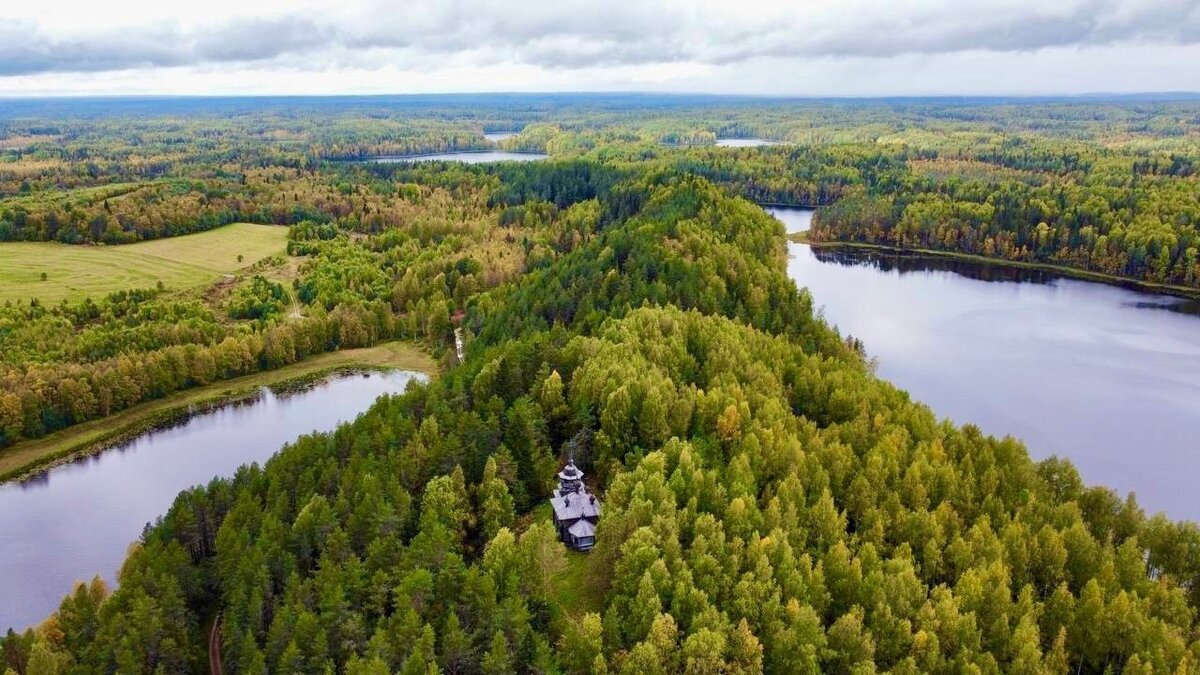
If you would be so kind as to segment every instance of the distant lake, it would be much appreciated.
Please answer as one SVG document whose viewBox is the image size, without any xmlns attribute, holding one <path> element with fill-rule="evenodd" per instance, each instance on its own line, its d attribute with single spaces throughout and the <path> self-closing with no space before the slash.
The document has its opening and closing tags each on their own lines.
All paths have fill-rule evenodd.
<svg viewBox="0 0 1200 675">
<path fill-rule="evenodd" d="M 1103 484 L 1123 494 L 1134 490 L 1146 512 L 1165 511 L 1170 518 L 1200 520 L 1200 500 L 1193 495 L 1200 467 L 1200 319 L 1196 301 L 1067 278 L 1043 271 L 908 255 L 790 244 L 789 276 L 808 289 L 829 322 L 864 342 L 868 355 L 878 359 L 878 373 L 956 424 L 974 423 L 991 435 L 1020 437 L 1036 460 L 1055 454 L 1071 459 L 1087 484 Z M 812 212 L 768 207 L 793 232 L 808 228 Z"/>
<path fill-rule="evenodd" d="M 498 162 L 505 161 L 533 161 L 547 158 L 548 154 L 527 152 L 488 151 L 457 151 L 452 152 L 433 154 L 402 156 L 384 156 L 372 158 L 367 161 L 385 163 L 438 161 L 455 161 L 469 164 Z"/>
<path fill-rule="evenodd" d="M 805 208 L 795 207 L 764 207 L 765 210 L 783 223 L 788 233 L 794 233 L 807 231 L 811 226 L 814 210 Z"/>
<path fill-rule="evenodd" d="M 499 142 L 518 135 L 518 132 L 495 132 L 491 133 L 483 133 L 485 139 L 492 142 Z"/>
<path fill-rule="evenodd" d="M 380 395 L 402 392 L 410 381 L 425 376 L 407 371 L 336 376 L 298 392 L 281 397 L 266 389 L 253 401 L 231 405 L 197 416 L 177 426 L 148 433 L 108 451 L 54 468 L 27 482 L 0 485 L 0 613 L 0 632 L 11 626 L 20 631 L 47 618 L 78 581 L 87 581 L 100 574 L 112 586 L 131 542 L 139 538 L 144 526 L 166 512 L 179 492 L 219 476 L 230 476 L 243 464 L 266 461 L 285 444 L 308 432 L 330 430 L 366 410 Z"/>
<path fill-rule="evenodd" d="M 718 147 L 730 147 L 734 148 L 755 147 L 774 145 L 779 144 L 775 141 L 759 138 L 728 138 L 726 139 L 720 139 L 715 142 Z"/>
</svg>

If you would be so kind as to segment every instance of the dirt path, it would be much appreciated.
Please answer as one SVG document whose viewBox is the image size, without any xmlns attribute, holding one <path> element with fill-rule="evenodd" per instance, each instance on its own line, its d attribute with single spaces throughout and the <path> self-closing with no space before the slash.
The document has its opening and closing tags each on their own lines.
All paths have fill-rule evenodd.
<svg viewBox="0 0 1200 675">
<path fill-rule="evenodd" d="M 292 310 L 288 317 L 289 319 L 294 320 L 302 319 L 303 317 L 298 301 L 294 292 L 287 290 L 288 294 L 292 304 Z"/>
<path fill-rule="evenodd" d="M 220 623 L 220 613 L 214 619 L 209 638 L 208 653 L 211 675 L 223 675 L 220 650 L 221 647 L 219 627 Z"/>
</svg>

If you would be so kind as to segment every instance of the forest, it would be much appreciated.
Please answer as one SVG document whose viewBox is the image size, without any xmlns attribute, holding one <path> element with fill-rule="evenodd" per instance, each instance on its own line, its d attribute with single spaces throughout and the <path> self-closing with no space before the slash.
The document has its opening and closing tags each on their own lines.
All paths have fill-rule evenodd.
<svg viewBox="0 0 1200 675">
<path fill-rule="evenodd" d="M 1086 484 L 1066 459 L 1033 460 L 1020 441 L 949 423 L 876 375 L 860 344 L 836 333 L 786 274 L 786 233 L 755 201 L 820 205 L 814 237 L 951 250 L 1093 268 L 1127 276 L 1195 286 L 1197 179 L 1184 157 L 1194 157 L 1200 104 L 1039 103 L 1019 115 L 998 102 L 848 105 L 684 99 L 655 105 L 546 97 L 514 112 L 506 98 L 411 104 L 386 117 L 318 105 L 290 116 L 264 104 L 236 118 L 214 112 L 111 109 L 81 119 L 53 109 L 0 114 L 0 237 L 102 245 L 183 234 L 243 219 L 288 227 L 288 254 L 208 289 L 143 288 L 49 307 L 33 299 L 0 308 L 0 444 L 11 444 L 205 382 L 301 360 L 310 354 L 393 339 L 416 340 L 442 359 L 442 374 L 376 405 L 335 432 L 301 437 L 267 461 L 187 491 L 133 545 L 114 589 L 99 579 L 78 585 L 42 625 L 0 638 L 0 669 L 17 674 L 208 672 L 209 631 L 216 621 L 224 669 L 233 673 L 1200 673 L 1200 527 L 1145 513 L 1134 498 Z M 585 557 L 561 546 L 544 505 L 559 467 L 572 456 L 605 502 L 595 549 Z M 523 129 L 501 146 L 549 150 L 548 161 L 483 165 L 344 162 L 348 156 L 483 145 L 482 131 Z M 756 148 L 713 148 L 715 137 L 769 137 L 789 144 Z M 451 358 L 456 314 L 467 340 L 465 360 Z"/>
<path fill-rule="evenodd" d="M 977 255 L 1003 260 L 1049 264 L 1192 289 L 1200 283 L 1200 106 L 1193 102 L 1071 100 L 1016 103 L 1000 99 L 849 102 L 547 95 L 517 102 L 506 96 L 418 97 L 312 100 L 294 107 L 251 99 L 218 99 L 199 111 L 189 102 L 94 103 L 74 114 L 51 102 L 9 102 L 0 121 L 0 239 L 115 244 L 200 231 L 237 221 L 285 225 L 350 218 L 379 225 L 372 205 L 352 199 L 354 169 L 344 163 L 373 157 L 497 148 L 481 134 L 490 131 L 520 132 L 498 144 L 503 149 L 548 152 L 558 158 L 589 158 L 610 167 L 702 175 L 753 201 L 823 207 L 810 238 L 815 242 L 858 242 Z M 715 148 L 718 138 L 767 138 L 779 144 L 761 148 Z"/>
</svg>

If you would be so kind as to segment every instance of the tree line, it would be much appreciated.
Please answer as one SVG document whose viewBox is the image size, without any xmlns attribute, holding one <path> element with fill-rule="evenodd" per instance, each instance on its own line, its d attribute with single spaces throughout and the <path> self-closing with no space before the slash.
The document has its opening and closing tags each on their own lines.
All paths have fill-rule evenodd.
<svg viewBox="0 0 1200 675">
<path fill-rule="evenodd" d="M 487 193 L 483 185 L 463 185 L 456 197 L 438 188 L 386 195 L 396 217 L 406 224 L 368 240 L 350 236 L 363 226 L 352 218 L 331 222 L 300 221 L 289 230 L 288 247 L 298 271 L 286 287 L 289 261 L 268 261 L 229 287 L 220 281 L 202 294 L 159 289 L 122 291 L 103 298 L 46 306 L 34 300 L 0 308 L 0 447 L 40 436 L 189 388 L 288 365 L 323 352 L 369 346 L 390 339 L 415 339 L 437 353 L 452 343 L 452 315 L 472 296 L 524 272 L 527 257 L 549 254 L 549 237 L 565 236 L 539 226 L 533 217 L 497 228 L 501 211 L 486 207 Z"/>
<path fill-rule="evenodd" d="M 1200 533 L 1195 526 L 1147 516 L 1133 499 L 1083 484 L 1073 466 L 1059 458 L 1034 463 L 1020 442 L 953 425 L 875 376 L 862 356 L 813 313 L 811 299 L 787 280 L 783 227 L 758 209 L 704 179 L 657 174 L 626 178 L 568 205 L 530 199 L 495 207 L 497 237 L 529 238 L 528 268 L 466 295 L 467 360 L 431 382 L 379 400 L 365 415 L 331 433 L 302 437 L 267 462 L 183 493 L 131 550 L 116 590 L 81 584 L 46 624 L 2 639 L 0 658 L 17 673 L 190 671 L 206 668 L 207 620 L 220 610 L 224 667 L 236 673 L 596 672 L 1029 673 L 1192 672 L 1200 661 L 1197 627 Z M 593 553 L 581 559 L 557 544 L 542 505 L 564 454 L 581 463 L 606 504 Z M 356 241 L 385 257 L 410 247 L 408 235 L 384 231 Z M 474 265 L 453 263 L 440 281 L 449 291 L 451 272 L 473 276 Z M 499 212 L 520 209 L 505 226 Z"/>
<path fill-rule="evenodd" d="M 1196 287 L 1200 273 L 1199 205 L 1194 138 L 1198 119 L 1195 102 L 1028 102 L 1016 106 L 994 101 L 859 102 L 731 101 L 694 99 L 632 101 L 531 99 L 524 108 L 503 100 L 363 102 L 334 109 L 316 102 L 231 102 L 247 114 L 235 119 L 196 113 L 171 117 L 172 103 L 101 111 L 80 119 L 41 103 L 22 118 L 0 119 L 0 239 L 114 244 L 190 233 L 237 221 L 282 224 L 311 220 L 374 233 L 401 223 L 389 175 L 410 175 L 407 189 L 476 185 L 492 171 L 494 191 L 525 191 L 499 169 L 449 166 L 377 168 L 344 163 L 376 155 L 490 148 L 481 131 L 492 127 L 520 131 L 501 147 L 590 160 L 573 167 L 597 171 L 599 180 L 640 170 L 702 176 L 753 201 L 823 207 L 811 236 L 816 240 L 860 242 L 957 252 L 1005 260 L 1060 265 L 1144 281 Z M 715 140 L 730 137 L 767 137 L 783 144 L 761 148 L 717 148 Z M 556 203 L 576 198 L 562 192 L 541 197 Z"/>
</svg>

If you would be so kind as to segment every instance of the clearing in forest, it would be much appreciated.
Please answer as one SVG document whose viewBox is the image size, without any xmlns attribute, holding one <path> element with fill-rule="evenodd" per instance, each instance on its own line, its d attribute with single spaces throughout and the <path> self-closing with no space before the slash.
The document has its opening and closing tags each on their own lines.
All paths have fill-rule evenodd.
<svg viewBox="0 0 1200 675">
<path fill-rule="evenodd" d="M 0 243 L 0 302 L 36 299 L 45 304 L 56 304 L 65 298 L 72 301 L 122 290 L 154 287 L 159 281 L 173 289 L 193 287 L 212 282 L 222 275 L 245 268 L 266 257 L 283 254 L 286 249 L 287 227 L 237 223 L 201 233 L 118 246 L 67 245 L 58 243 L 24 242 Z"/>
</svg>

